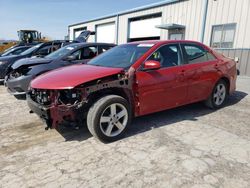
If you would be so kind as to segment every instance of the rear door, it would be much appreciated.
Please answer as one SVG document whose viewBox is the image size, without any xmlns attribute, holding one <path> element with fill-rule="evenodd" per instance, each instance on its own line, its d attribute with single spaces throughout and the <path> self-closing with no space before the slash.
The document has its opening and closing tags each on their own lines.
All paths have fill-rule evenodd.
<svg viewBox="0 0 250 188">
<path fill-rule="evenodd" d="M 181 105 L 185 102 L 187 95 L 187 84 L 184 77 L 182 68 L 183 60 L 181 50 L 179 44 L 169 44 L 161 47 L 152 54 L 147 60 L 155 60 L 161 62 L 161 68 L 157 70 L 149 70 L 147 71 L 142 69 L 136 72 L 136 78 L 138 90 L 139 110 L 140 115 L 146 114 L 159 111 Z"/>
<path fill-rule="evenodd" d="M 218 71 L 217 67 L 218 65 L 218 61 L 214 55 L 202 46 L 192 43 L 187 43 L 185 44 L 181 44 L 184 57 L 186 61 L 185 70 L 185 75 L 188 82 L 188 93 L 187 102 L 189 103 L 198 101 L 206 99 L 209 95 L 214 85 L 215 80 L 218 78 Z"/>
</svg>

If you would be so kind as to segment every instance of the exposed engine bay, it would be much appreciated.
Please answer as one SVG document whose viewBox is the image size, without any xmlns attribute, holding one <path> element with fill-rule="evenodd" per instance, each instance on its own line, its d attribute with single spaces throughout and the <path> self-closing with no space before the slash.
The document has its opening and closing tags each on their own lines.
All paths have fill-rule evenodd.
<svg viewBox="0 0 250 188">
<path fill-rule="evenodd" d="M 29 101 L 34 104 L 39 105 L 39 108 L 45 113 L 38 113 L 39 116 L 45 121 L 47 125 L 46 130 L 50 128 L 57 128 L 58 125 L 65 124 L 76 124 L 81 125 L 85 118 L 89 108 L 94 101 L 104 94 L 109 92 L 112 87 L 112 91 L 114 91 L 114 88 L 120 90 L 128 96 L 129 96 L 129 100 L 134 101 L 131 99 L 132 95 L 132 81 L 133 77 L 126 72 L 114 75 L 103 78 L 80 85 L 72 89 L 56 90 L 50 90 L 38 89 L 30 88 L 27 95 L 28 103 L 30 103 Z M 32 108 L 31 113 L 33 112 L 33 108 L 29 105 Z"/>
</svg>

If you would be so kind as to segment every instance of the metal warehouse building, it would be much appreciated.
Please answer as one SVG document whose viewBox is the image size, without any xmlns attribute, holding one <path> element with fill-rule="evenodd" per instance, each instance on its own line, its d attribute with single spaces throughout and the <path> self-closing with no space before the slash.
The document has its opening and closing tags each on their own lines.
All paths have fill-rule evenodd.
<svg viewBox="0 0 250 188">
<path fill-rule="evenodd" d="M 169 39 L 183 39 L 200 41 L 222 52 L 227 56 L 234 58 L 237 57 L 240 59 L 239 68 L 242 75 L 250 75 L 250 0 L 169 0 L 138 8 L 137 8 L 98 18 L 71 25 L 68 27 L 69 31 L 69 39 L 72 40 L 80 34 L 84 30 L 96 31 L 96 35 L 90 37 L 88 42 L 107 42 L 121 44 L 133 41 L 149 40 L 156 39 L 166 40 Z"/>
</svg>

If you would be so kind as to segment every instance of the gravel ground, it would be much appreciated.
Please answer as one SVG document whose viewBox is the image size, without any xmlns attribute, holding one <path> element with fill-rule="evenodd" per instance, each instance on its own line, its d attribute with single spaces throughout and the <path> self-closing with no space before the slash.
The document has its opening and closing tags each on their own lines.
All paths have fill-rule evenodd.
<svg viewBox="0 0 250 188">
<path fill-rule="evenodd" d="M 114 143 L 108 144 L 101 143 L 92 137 L 85 127 L 79 130 L 64 130 L 59 133 L 55 130 L 44 131 L 44 125 L 35 114 L 30 114 L 25 101 L 18 101 L 7 93 L 4 87 L 0 85 L 0 187 L 89 187 L 178 187 L 184 187 L 203 188 L 216 187 L 235 188 L 250 188 L 250 78 L 244 77 L 239 77 L 237 83 L 237 91 L 230 97 L 226 107 L 216 111 L 209 110 L 201 104 L 194 104 L 135 119 L 125 138 Z"/>
</svg>

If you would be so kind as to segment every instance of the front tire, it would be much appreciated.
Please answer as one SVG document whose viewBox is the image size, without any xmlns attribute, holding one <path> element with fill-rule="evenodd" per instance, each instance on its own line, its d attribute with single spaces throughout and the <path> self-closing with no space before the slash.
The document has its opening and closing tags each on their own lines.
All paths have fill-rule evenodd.
<svg viewBox="0 0 250 188">
<path fill-rule="evenodd" d="M 87 117 L 87 126 L 91 134 L 98 139 L 103 142 L 110 142 L 115 141 L 121 138 L 131 122 L 131 110 L 129 104 L 127 100 L 119 96 L 115 95 L 107 95 L 96 101 L 91 107 L 88 112 Z"/>
<path fill-rule="evenodd" d="M 228 87 L 227 83 L 223 80 L 219 80 L 215 86 L 211 94 L 207 100 L 205 102 L 206 106 L 212 109 L 216 109 L 221 108 L 224 104 L 228 96 Z"/>
</svg>

